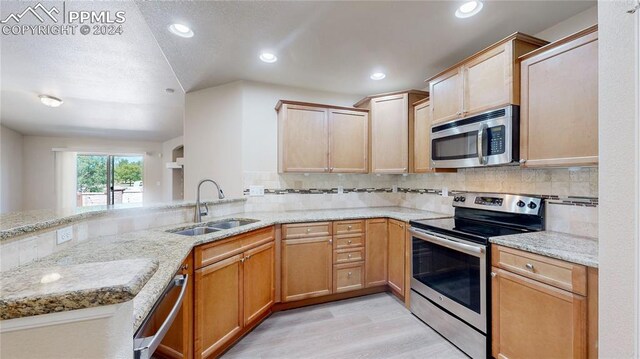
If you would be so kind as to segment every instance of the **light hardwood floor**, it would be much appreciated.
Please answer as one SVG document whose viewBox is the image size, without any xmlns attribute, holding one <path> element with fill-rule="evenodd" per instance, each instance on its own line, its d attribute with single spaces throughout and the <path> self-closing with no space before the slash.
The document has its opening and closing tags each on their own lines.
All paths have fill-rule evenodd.
<svg viewBox="0 0 640 359">
<path fill-rule="evenodd" d="M 410 358 L 468 358 L 464 354 L 434 331 L 416 318 L 394 297 L 386 292 L 373 295 L 276 313 L 267 319 L 240 341 L 222 357 L 226 359 L 237 358 Z"/>
</svg>

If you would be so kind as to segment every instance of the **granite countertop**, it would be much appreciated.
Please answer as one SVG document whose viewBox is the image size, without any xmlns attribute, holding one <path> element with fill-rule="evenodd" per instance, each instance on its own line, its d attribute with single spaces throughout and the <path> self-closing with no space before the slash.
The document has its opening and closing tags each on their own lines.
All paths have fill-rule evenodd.
<svg viewBox="0 0 640 359">
<path fill-rule="evenodd" d="M 113 214 L 125 214 L 133 211 L 138 212 L 142 210 L 151 210 L 174 209 L 195 206 L 195 202 L 183 201 L 173 201 L 175 202 L 148 204 L 121 204 L 105 206 L 100 206 L 80 207 L 69 209 L 56 209 L 34 210 L 19 212 L 13 212 L 0 215 L 0 242 L 17 236 L 42 230 L 53 227 L 72 223 L 95 217 Z M 233 198 L 206 202 L 209 206 L 221 204 L 246 201 L 246 198 Z"/>
<path fill-rule="evenodd" d="M 596 268 L 598 267 L 598 243 L 597 239 L 549 231 L 541 231 L 539 232 L 531 232 L 490 238 L 490 242 L 492 243 L 554 258 L 563 260 L 574 263 Z"/>
<path fill-rule="evenodd" d="M 64 287 L 44 289 L 39 282 L 43 274 L 56 270 L 72 270 L 83 265 L 94 265 L 102 269 L 102 277 L 112 275 L 124 267 L 120 261 L 125 260 L 143 260 L 149 263 L 157 263 L 157 270 L 146 280 L 142 269 L 130 274 L 140 280 L 135 282 L 142 286 L 139 292 L 135 291 L 136 286 L 132 285 L 129 291 L 133 295 L 134 319 L 134 331 L 138 328 L 166 286 L 178 270 L 182 262 L 191 251 L 194 246 L 219 240 L 243 233 L 277 224 L 287 223 L 387 217 L 407 222 L 411 220 L 443 218 L 451 215 L 426 211 L 396 207 L 373 207 L 364 208 L 296 211 L 256 212 L 244 212 L 208 219 L 210 221 L 227 218 L 252 218 L 260 221 L 248 225 L 197 236 L 186 236 L 165 232 L 169 230 L 193 227 L 193 223 L 180 226 L 173 226 L 92 239 L 34 262 L 3 273 L 0 277 L 0 311 L 3 319 L 17 318 L 94 306 L 120 303 L 131 299 L 131 296 L 100 296 L 111 284 L 105 287 L 102 283 L 95 281 L 91 273 L 78 271 L 75 276 L 65 276 Z M 70 297 L 66 293 L 78 291 L 73 300 L 74 306 L 64 304 Z M 21 287 L 25 273 L 31 273 L 33 280 L 27 281 Z M 40 300 L 45 293 L 51 301 Z M 103 301 L 91 301 L 90 298 L 103 298 Z M 20 310 L 7 310 L 11 307 L 19 307 Z"/>
</svg>

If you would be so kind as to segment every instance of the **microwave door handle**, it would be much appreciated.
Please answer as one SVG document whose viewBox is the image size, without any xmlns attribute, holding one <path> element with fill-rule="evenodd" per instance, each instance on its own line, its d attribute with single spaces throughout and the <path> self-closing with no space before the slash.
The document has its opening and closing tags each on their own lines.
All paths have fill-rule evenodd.
<svg viewBox="0 0 640 359">
<path fill-rule="evenodd" d="M 153 353 L 159 345 L 170 328 L 182 306 L 182 303 L 184 299 L 187 288 L 189 277 L 188 275 L 181 275 L 175 277 L 172 281 L 172 286 L 164 293 L 168 293 L 169 290 L 174 287 L 182 287 L 177 299 L 172 308 L 169 314 L 154 336 L 134 339 L 134 359 L 145 359 L 150 358 Z"/>
<path fill-rule="evenodd" d="M 486 165 L 487 161 L 486 157 L 483 152 L 484 134 L 488 127 L 486 124 L 481 124 L 478 130 L 477 137 L 477 150 L 478 158 L 480 165 Z"/>
</svg>

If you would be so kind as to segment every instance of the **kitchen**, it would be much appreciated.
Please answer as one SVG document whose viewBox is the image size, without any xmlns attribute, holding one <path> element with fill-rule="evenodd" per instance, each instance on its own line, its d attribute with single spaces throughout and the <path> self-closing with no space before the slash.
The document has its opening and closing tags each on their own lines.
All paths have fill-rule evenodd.
<svg viewBox="0 0 640 359">
<path fill-rule="evenodd" d="M 2 2 L 2 58 L 0 266 L 0 356 L 10 358 L 105 357 L 416 357 L 472 358 L 569 357 L 635 358 L 640 355 L 638 199 L 638 12 L 631 1 L 245 2 Z M 126 21 L 85 25 L 96 32 L 58 35 L 14 34 L 24 24 L 65 27 L 52 19 L 69 11 L 124 13 Z"/>
</svg>

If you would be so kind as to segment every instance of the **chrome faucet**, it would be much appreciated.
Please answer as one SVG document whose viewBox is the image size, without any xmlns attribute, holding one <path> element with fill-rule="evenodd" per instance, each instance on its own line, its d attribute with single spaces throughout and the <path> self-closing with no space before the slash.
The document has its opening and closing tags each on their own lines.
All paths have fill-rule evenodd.
<svg viewBox="0 0 640 359">
<path fill-rule="evenodd" d="M 208 206 L 205 202 L 203 207 L 205 207 L 204 211 L 201 211 L 201 202 L 200 198 L 201 188 L 202 184 L 206 182 L 211 182 L 216 186 L 218 193 L 218 199 L 225 199 L 224 193 L 217 183 L 210 179 L 204 179 L 199 182 L 197 189 L 197 195 L 195 211 L 195 215 L 194 222 L 197 223 L 201 222 L 201 217 L 204 215 L 208 215 Z"/>
</svg>

